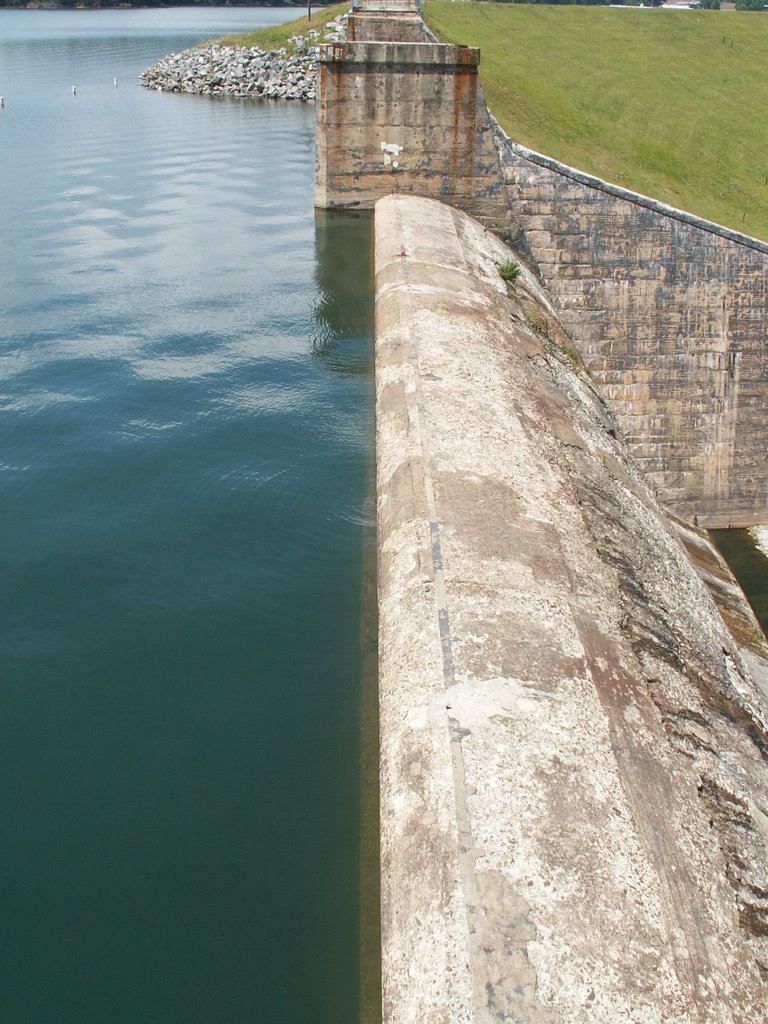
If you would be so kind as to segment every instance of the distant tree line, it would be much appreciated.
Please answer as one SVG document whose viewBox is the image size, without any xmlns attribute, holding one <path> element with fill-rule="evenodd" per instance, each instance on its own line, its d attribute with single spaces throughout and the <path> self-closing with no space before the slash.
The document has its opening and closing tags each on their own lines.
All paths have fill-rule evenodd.
<svg viewBox="0 0 768 1024">
<path fill-rule="evenodd" d="M 307 0 L 215 0 L 0 0 L 0 8 L 39 7 L 73 8 L 148 7 L 203 6 L 255 7 L 266 6 L 306 6 Z M 634 6 L 661 7 L 664 0 L 494 0 L 499 3 L 519 3 L 567 5 L 608 6 L 612 4 Z M 738 11 L 759 11 L 768 9 L 768 0 L 734 0 Z M 696 6 L 703 9 L 712 9 L 719 10 L 721 0 L 698 0 Z M 312 0 L 312 7 L 325 6 L 338 0 Z"/>
<path fill-rule="evenodd" d="M 499 3 L 518 3 L 560 5 L 575 5 L 608 6 L 612 4 L 631 6 L 661 7 L 665 0 L 494 0 Z M 735 0 L 736 9 L 740 11 L 753 11 L 768 10 L 768 0 Z M 692 0 L 689 6 L 695 6 L 701 9 L 720 10 L 721 0 Z"/>
<path fill-rule="evenodd" d="M 620 4 L 630 6 L 638 6 L 642 3 L 645 6 L 661 6 L 664 0 L 494 0 L 494 2 L 501 3 L 520 3 L 531 4 L 564 5 L 605 6 L 609 6 L 612 4 Z"/>
<path fill-rule="evenodd" d="M 165 8 L 179 6 L 216 6 L 239 7 L 284 6 L 306 7 L 307 0 L 239 0 L 233 3 L 226 0 L 0 0 L 0 8 L 24 8 L 28 7 L 39 8 L 85 8 L 89 9 L 123 7 L 142 7 Z M 312 0 L 312 6 L 317 7 L 338 1 L 336 0 Z"/>
<path fill-rule="evenodd" d="M 613 2 L 622 2 L 622 0 L 494 0 L 494 2 L 503 3 L 527 3 L 536 4 L 541 3 L 563 5 L 609 6 Z M 659 4 L 663 1 L 659 0 Z"/>
</svg>

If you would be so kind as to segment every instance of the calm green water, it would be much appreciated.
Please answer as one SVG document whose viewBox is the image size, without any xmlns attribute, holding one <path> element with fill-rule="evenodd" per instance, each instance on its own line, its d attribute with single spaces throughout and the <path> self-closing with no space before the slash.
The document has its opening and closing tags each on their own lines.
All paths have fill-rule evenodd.
<svg viewBox="0 0 768 1024">
<path fill-rule="evenodd" d="M 764 631 L 768 636 L 768 559 L 758 547 L 747 530 L 716 530 L 711 532 L 713 539 L 742 587 Z"/>
<path fill-rule="evenodd" d="M 161 55 L 209 37 L 280 19 L 285 11 L 198 10 L 0 13 L 0 325 L 0 572 L 1 576 L 0 765 L 0 1022 L 353 1024 L 358 1020 L 360 602 L 371 440 L 369 224 L 313 217 L 314 113 L 310 107 L 215 101 L 147 92 L 135 85 L 138 72 Z"/>
</svg>

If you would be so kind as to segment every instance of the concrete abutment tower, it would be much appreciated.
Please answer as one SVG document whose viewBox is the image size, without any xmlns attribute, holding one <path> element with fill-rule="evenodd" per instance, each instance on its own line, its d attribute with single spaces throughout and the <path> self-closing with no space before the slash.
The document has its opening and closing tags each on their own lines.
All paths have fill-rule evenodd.
<svg viewBox="0 0 768 1024">
<path fill-rule="evenodd" d="M 504 232 L 508 217 L 506 191 L 489 116 L 478 77 L 479 49 L 432 42 L 418 14 L 388 15 L 364 12 L 350 17 L 350 41 L 323 47 L 320 60 L 317 124 L 316 206 L 325 209 L 371 209 L 378 199 L 392 193 L 414 194 L 437 199 L 464 210 L 495 230 Z"/>
</svg>

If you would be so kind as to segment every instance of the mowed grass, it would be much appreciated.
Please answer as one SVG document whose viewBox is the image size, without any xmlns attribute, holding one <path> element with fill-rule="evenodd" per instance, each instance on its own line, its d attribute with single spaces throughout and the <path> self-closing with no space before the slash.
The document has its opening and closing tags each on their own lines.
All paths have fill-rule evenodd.
<svg viewBox="0 0 768 1024">
<path fill-rule="evenodd" d="M 272 50 L 284 47 L 290 38 L 297 35 L 304 35 L 310 29 L 318 29 L 341 14 L 347 13 L 350 8 L 350 3 L 342 3 L 327 7 L 313 7 L 311 20 L 307 20 L 306 7 L 303 15 L 290 22 L 244 35 L 227 37 L 217 40 L 221 45 L 244 47 L 258 47 L 264 50 Z"/>
<path fill-rule="evenodd" d="M 511 138 L 570 165 L 747 234 L 768 239 L 768 14 L 728 12 L 459 3 L 431 1 L 426 4 L 425 19 L 441 40 L 481 47 L 481 78 L 488 105 Z"/>
</svg>

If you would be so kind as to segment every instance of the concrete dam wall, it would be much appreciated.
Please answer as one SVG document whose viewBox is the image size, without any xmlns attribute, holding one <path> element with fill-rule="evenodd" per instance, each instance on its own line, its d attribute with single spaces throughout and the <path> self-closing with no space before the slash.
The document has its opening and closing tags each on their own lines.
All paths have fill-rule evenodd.
<svg viewBox="0 0 768 1024">
<path fill-rule="evenodd" d="M 351 41 L 328 48 L 320 62 L 316 202 L 323 208 L 376 208 L 376 398 L 383 1020 L 387 1024 L 768 1024 L 768 645 L 742 593 L 701 526 L 768 522 L 765 245 L 588 177 L 504 138 L 485 106 L 477 74 L 479 52 L 431 41 L 413 11 L 396 18 L 365 10 L 351 19 Z"/>
<path fill-rule="evenodd" d="M 741 609 L 752 651 L 735 643 L 667 518 L 587 375 L 571 364 L 567 336 L 534 274 L 524 270 L 508 294 L 496 268 L 514 254 L 466 215 L 430 200 L 391 196 L 376 207 L 376 426 L 379 553 L 383 1001 L 385 1024 L 628 1022 L 737 1023 L 768 1021 L 768 714 L 765 647 L 748 609 Z M 707 552 L 706 537 L 683 529 L 688 546 Z"/>
</svg>

